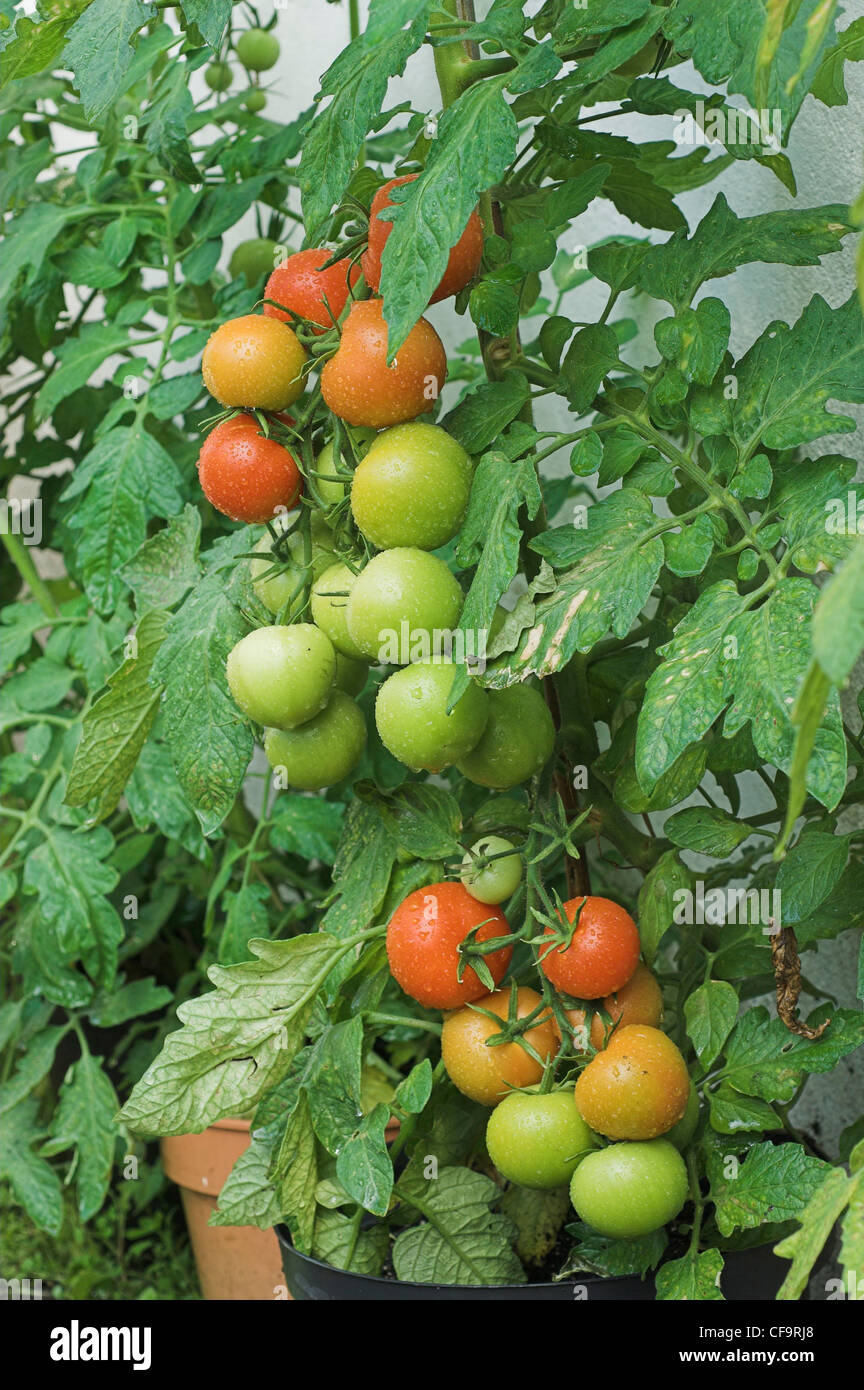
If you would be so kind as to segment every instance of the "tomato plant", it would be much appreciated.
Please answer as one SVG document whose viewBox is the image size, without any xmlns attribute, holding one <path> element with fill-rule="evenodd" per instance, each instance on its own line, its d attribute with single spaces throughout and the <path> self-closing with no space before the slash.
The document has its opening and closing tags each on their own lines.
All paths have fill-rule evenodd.
<svg viewBox="0 0 864 1390">
<path fill-rule="evenodd" d="M 849 75 L 863 50 L 858 22 L 819 0 L 779 5 L 673 0 L 411 5 L 347 5 L 350 42 L 320 59 L 320 90 L 298 109 L 298 39 L 279 7 L 74 1 L 0 16 L 5 239 L 0 255 L 4 425 L 0 881 L 4 1130 L 0 1174 L 29 1221 L 74 1251 L 81 1222 L 113 1216 L 119 1261 L 128 1224 L 161 1200 L 144 1143 L 249 1117 L 250 1140 L 219 1196 L 217 1223 L 289 1230 L 295 1261 L 434 1286 L 638 1276 L 660 1300 L 714 1300 L 761 1242 L 788 1261 L 781 1299 L 800 1297 L 832 1227 L 844 1279 L 857 1273 L 863 1131 L 852 1078 L 864 1035 L 855 939 L 862 920 L 864 762 L 855 706 L 864 586 L 851 412 L 863 393 L 864 319 L 837 252 L 860 234 L 864 212 L 829 183 L 861 141 Z M 798 197 L 790 133 L 800 112 L 834 143 Z M 571 1174 L 583 1125 L 599 1137 Z"/>
</svg>

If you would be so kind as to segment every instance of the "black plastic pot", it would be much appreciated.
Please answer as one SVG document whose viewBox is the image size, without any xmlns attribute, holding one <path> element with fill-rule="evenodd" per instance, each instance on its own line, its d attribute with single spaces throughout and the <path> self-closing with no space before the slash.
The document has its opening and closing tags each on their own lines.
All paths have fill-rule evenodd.
<svg viewBox="0 0 864 1390">
<path fill-rule="evenodd" d="M 288 1229 L 276 1227 L 288 1289 L 295 1301 L 405 1301 L 548 1300 L 574 1302 L 574 1283 L 585 1288 L 587 1301 L 654 1301 L 655 1291 L 653 1279 L 641 1280 L 635 1277 L 605 1278 L 582 1273 L 572 1281 L 490 1286 L 422 1284 L 357 1274 L 338 1269 L 298 1252 L 291 1243 Z M 789 1267 L 787 1262 L 775 1257 L 768 1245 L 754 1249 L 727 1253 L 721 1283 L 722 1292 L 726 1301 L 773 1301 Z"/>
</svg>

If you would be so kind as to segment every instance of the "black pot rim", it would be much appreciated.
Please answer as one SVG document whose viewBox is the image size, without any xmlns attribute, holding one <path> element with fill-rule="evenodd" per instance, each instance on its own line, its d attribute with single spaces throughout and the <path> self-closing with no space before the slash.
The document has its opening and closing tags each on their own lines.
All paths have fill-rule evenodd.
<svg viewBox="0 0 864 1390">
<path fill-rule="evenodd" d="M 293 1246 L 287 1226 L 280 1224 L 273 1228 L 281 1245 L 286 1247 L 297 1257 L 310 1265 L 327 1272 L 333 1271 L 375 1284 L 390 1287 L 396 1284 L 409 1288 L 433 1291 L 437 1289 L 460 1287 L 464 1289 L 498 1291 L 524 1289 L 524 1284 L 466 1285 L 445 1285 L 387 1278 L 339 1269 L 302 1252 Z M 623 1282 L 639 1276 L 626 1275 L 620 1276 L 606 1276 L 580 1271 L 578 1282 L 598 1284 Z M 566 1279 L 552 1281 L 538 1281 L 530 1285 L 536 1289 L 549 1289 L 558 1288 L 567 1283 Z"/>
</svg>

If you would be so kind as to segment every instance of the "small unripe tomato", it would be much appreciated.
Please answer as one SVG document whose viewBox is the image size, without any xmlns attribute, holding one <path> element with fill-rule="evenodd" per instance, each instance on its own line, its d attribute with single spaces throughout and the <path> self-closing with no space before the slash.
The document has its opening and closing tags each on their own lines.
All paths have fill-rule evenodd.
<svg viewBox="0 0 864 1390">
<path fill-rule="evenodd" d="M 206 67 L 204 75 L 206 84 L 213 92 L 223 92 L 230 88 L 232 80 L 232 74 L 229 64 L 219 61 L 214 61 Z"/>
<path fill-rule="evenodd" d="M 506 1096 L 494 1110 L 487 1124 L 486 1143 L 490 1158 L 500 1174 L 509 1181 L 531 1189 L 553 1189 L 566 1185 L 579 1163 L 599 1142 L 581 1117 L 570 1093 L 558 1091 L 547 1094 L 514 1092 Z"/>
<path fill-rule="evenodd" d="M 537 1021 L 521 1036 L 540 1058 L 540 1063 L 517 1040 L 489 1047 L 487 1040 L 500 1032 L 509 1012 L 510 989 L 502 989 L 474 1000 L 479 1009 L 462 1008 L 445 1019 L 442 1031 L 442 1059 L 451 1081 L 464 1094 L 476 1102 L 490 1107 L 497 1105 L 515 1088 L 534 1086 L 541 1078 L 545 1061 L 558 1051 L 558 1042 L 551 1011 L 538 1013 Z M 517 996 L 517 1019 L 527 1018 L 542 1002 L 542 996 L 529 987 L 520 987 Z M 491 1018 L 477 1010 L 483 1009 L 495 1016 Z"/>
<path fill-rule="evenodd" d="M 473 210 L 457 244 L 452 248 L 444 274 L 429 302 L 433 303 L 456 294 L 475 277 L 480 265 L 483 246 L 483 228 L 479 215 Z M 380 219 L 383 210 L 394 205 L 390 193 L 394 187 L 414 180 L 418 175 L 410 174 L 389 180 L 375 193 L 370 210 L 368 249 L 362 257 L 363 272 L 367 282 L 374 291 L 378 290 L 381 277 L 381 258 L 394 223 Z"/>
<path fill-rule="evenodd" d="M 273 269 L 265 287 L 264 298 L 276 303 L 263 305 L 263 314 L 287 322 L 291 321 L 289 310 L 301 318 L 323 328 L 329 327 L 342 313 L 349 297 L 349 287 L 354 285 L 360 274 L 359 268 L 344 259 L 325 269 L 321 269 L 333 254 L 326 248 L 309 248 L 292 254 L 280 265 Z"/>
<path fill-rule="evenodd" d="M 391 973 L 406 993 L 427 1008 L 455 1009 L 485 994 L 486 988 L 471 965 L 467 965 L 459 979 L 459 945 L 477 927 L 475 941 L 481 944 L 509 934 L 507 919 L 499 908 L 487 908 L 469 895 L 460 883 L 440 882 L 417 890 L 409 895 L 395 911 L 387 927 L 386 948 Z M 502 979 L 510 962 L 512 947 L 508 945 L 483 957 L 496 983 Z"/>
<path fill-rule="evenodd" d="M 250 287 L 257 286 L 262 278 L 272 272 L 278 244 L 268 238 L 253 238 L 240 243 L 233 251 L 229 265 L 229 271 L 233 279 L 242 274 Z"/>
<path fill-rule="evenodd" d="M 197 463 L 200 484 L 207 499 L 219 511 L 235 520 L 250 523 L 269 521 L 282 512 L 296 507 L 302 490 L 302 476 L 291 453 L 276 441 L 263 435 L 254 416 L 240 415 L 223 422 L 210 432 L 202 444 Z"/>
<path fill-rule="evenodd" d="M 265 753 L 272 768 L 281 774 L 283 769 L 285 783 L 300 790 L 315 791 L 334 785 L 350 775 L 363 753 L 366 739 L 366 726 L 362 711 L 348 694 L 339 689 L 334 689 L 327 704 L 321 712 L 297 727 L 287 730 L 268 728 L 265 732 L 264 745 Z"/>
<path fill-rule="evenodd" d="M 275 35 L 258 27 L 253 27 L 241 34 L 236 40 L 235 47 L 238 59 L 248 71 L 259 72 L 271 69 L 277 61 L 280 53 L 280 45 Z"/>
<path fill-rule="evenodd" d="M 640 1025 L 629 1025 L 617 1030 L 604 1050 L 597 1053 L 581 1073 L 576 1083 L 575 1093 L 577 1108 L 592 1129 L 615 1140 L 648 1140 L 665 1133 L 684 1116 L 690 1095 L 690 1080 L 682 1054 L 669 1037 L 658 1029 Z"/>
<path fill-rule="evenodd" d="M 423 317 L 416 323 L 401 346 L 393 363 L 387 366 L 387 325 L 383 317 L 382 300 L 372 299 L 354 303 L 343 325 L 339 347 L 322 369 L 320 381 L 324 401 L 335 414 L 351 425 L 381 428 L 411 420 L 431 410 L 445 383 L 447 364 L 443 345 L 434 328 Z"/>
<path fill-rule="evenodd" d="M 345 564 L 337 563 L 324 571 L 316 580 L 312 590 L 311 603 L 312 615 L 316 624 L 328 635 L 336 651 L 356 661 L 362 660 L 363 654 L 351 637 L 347 625 L 347 614 L 348 600 L 357 578 L 354 572 Z"/>
<path fill-rule="evenodd" d="M 461 587 L 443 560 L 417 548 L 395 548 L 378 553 L 364 568 L 355 581 L 348 604 L 347 615 L 348 630 L 359 651 L 370 660 L 396 665 L 435 655 L 458 622 L 464 598 Z"/>
<path fill-rule="evenodd" d="M 334 562 L 335 557 L 332 548 L 332 533 L 318 521 L 319 513 L 313 513 L 311 532 L 311 572 L 306 576 L 304 539 L 296 530 L 275 550 L 271 534 L 267 530 L 253 548 L 257 555 L 250 562 L 250 574 L 256 595 L 272 614 L 279 614 L 290 600 L 290 607 L 284 615 L 287 622 L 299 615 L 305 603 L 305 587 Z M 272 520 L 276 531 L 286 530 L 291 519 L 287 514 L 281 514 Z"/>
<path fill-rule="evenodd" d="M 245 107 L 250 113 L 255 114 L 261 111 L 266 107 L 267 101 L 266 93 L 259 87 L 250 87 L 244 95 L 243 101 Z"/>
<path fill-rule="evenodd" d="M 254 630 L 237 643 L 227 657 L 227 675 L 230 691 L 239 708 L 250 718 L 261 725 L 281 729 L 292 729 L 317 715 L 328 702 L 335 679 L 335 653 L 329 638 L 312 624 L 298 624 L 290 626 L 270 626 Z"/>
<path fill-rule="evenodd" d="M 567 901 L 563 905 L 568 923 L 578 921 L 568 946 L 555 943 L 552 928 L 546 927 L 551 945 L 541 947 L 541 969 L 555 989 L 577 998 L 599 999 L 622 988 L 635 972 L 641 947 L 638 930 L 631 916 L 618 904 L 604 897 L 591 896 Z"/>
<path fill-rule="evenodd" d="M 655 976 L 643 963 L 639 962 L 632 976 L 621 988 L 599 1001 L 601 1007 L 618 1027 L 634 1024 L 642 1024 L 654 1027 L 659 1026 L 663 1013 L 662 992 Z M 607 1029 L 599 1013 L 594 1013 L 590 1031 L 590 1042 L 592 1047 L 599 1049 L 605 1045 Z M 586 1029 L 586 1011 L 579 1009 L 565 1011 L 572 1028 L 578 1031 Z"/>
<path fill-rule="evenodd" d="M 554 723 L 542 694 L 533 686 L 518 684 L 499 691 L 489 691 L 490 717 L 484 737 L 470 755 L 459 764 L 459 770 L 469 781 L 498 790 L 510 789 L 528 780 L 542 769 L 552 753 L 555 739 Z"/>
<path fill-rule="evenodd" d="M 673 1145 L 662 1139 L 647 1142 L 619 1143 L 603 1148 L 586 1156 L 576 1169 L 570 1183 L 571 1201 L 581 1219 L 601 1234 L 616 1239 L 634 1239 L 663 1227 L 679 1213 L 688 1197 L 688 1179 L 685 1163 Z"/>
<path fill-rule="evenodd" d="M 512 896 L 521 881 L 523 869 L 522 859 L 510 841 L 494 835 L 487 835 L 475 842 L 463 858 L 460 876 L 461 880 L 472 896 L 485 903 L 500 903 Z"/>
<path fill-rule="evenodd" d="M 376 724 L 381 741 L 391 754 L 414 771 L 438 772 L 454 763 L 481 738 L 488 715 L 488 704 L 485 692 L 471 681 L 448 715 L 447 707 L 456 667 L 446 661 L 420 661 L 397 670 L 379 687 L 375 709 Z"/>
<path fill-rule="evenodd" d="M 308 357 L 293 331 L 288 325 L 262 315 L 250 314 L 225 322 L 211 335 L 205 347 L 202 359 L 202 372 L 206 389 L 223 405 L 281 411 L 301 395 L 306 385 L 302 371 Z"/>
<path fill-rule="evenodd" d="M 433 551 L 447 542 L 458 532 L 467 506 L 472 478 L 471 458 L 458 442 L 437 425 L 413 422 L 393 427 L 378 435 L 357 467 L 351 489 L 351 509 L 358 529 L 378 550 L 407 545 Z"/>
</svg>

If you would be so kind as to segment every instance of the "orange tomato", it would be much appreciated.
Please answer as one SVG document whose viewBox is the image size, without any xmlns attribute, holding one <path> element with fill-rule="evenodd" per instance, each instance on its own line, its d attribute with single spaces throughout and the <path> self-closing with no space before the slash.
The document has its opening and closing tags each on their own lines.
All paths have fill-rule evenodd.
<svg viewBox="0 0 864 1390">
<path fill-rule="evenodd" d="M 690 1094 L 690 1081 L 683 1056 L 674 1043 L 659 1029 L 641 1025 L 630 1025 L 617 1029 L 606 1048 L 596 1054 L 576 1081 L 575 1098 L 578 1110 L 589 1127 L 611 1139 L 639 1141 L 655 1138 L 672 1128 L 684 1116 Z"/>
<path fill-rule="evenodd" d="M 327 248 L 310 248 L 291 255 L 271 273 L 265 287 L 264 298 L 274 300 L 279 306 L 268 304 L 263 305 L 263 315 L 291 323 L 289 310 L 304 319 L 323 328 L 330 327 L 342 312 L 347 302 L 349 290 L 360 276 L 360 268 L 344 259 L 324 270 L 320 269 L 330 258 L 332 253 Z"/>
<path fill-rule="evenodd" d="M 536 1084 L 542 1076 L 543 1066 L 516 1041 L 488 1047 L 487 1040 L 502 1030 L 496 1019 L 507 1020 L 511 990 L 502 989 L 476 1000 L 478 1007 L 491 1011 L 497 1018 L 492 1019 L 472 1008 L 462 1008 L 447 1017 L 442 1030 L 442 1058 L 449 1077 L 462 1093 L 481 1104 L 495 1106 L 515 1087 L 524 1088 Z M 551 1010 L 539 1015 L 537 1023 L 521 1035 L 544 1062 L 557 1052 L 559 1043 Z M 542 995 L 527 987 L 520 987 L 517 993 L 517 1017 L 521 1019 L 531 1014 L 542 1001 Z"/>
<path fill-rule="evenodd" d="M 249 314 L 223 323 L 209 338 L 202 357 L 202 372 L 206 389 L 223 405 L 277 411 L 283 410 L 301 395 L 306 385 L 301 371 L 308 357 L 292 329 L 278 320 L 261 315 Z"/>
<path fill-rule="evenodd" d="M 322 396 L 331 410 L 350 425 L 381 428 L 411 420 L 431 409 L 445 382 L 447 366 L 443 344 L 433 328 L 423 317 L 414 325 L 392 364 L 387 366 L 387 325 L 383 317 L 382 300 L 372 299 L 354 303 L 343 326 L 339 348 L 323 369 L 321 375 Z"/>
<path fill-rule="evenodd" d="M 457 293 L 474 278 L 480 266 L 483 244 L 483 227 L 478 213 L 473 211 L 458 242 L 451 250 L 444 274 L 429 302 L 434 303 Z M 417 175 L 411 174 L 389 180 L 376 193 L 371 204 L 368 247 L 361 260 L 363 272 L 369 287 L 378 292 L 381 276 L 381 257 L 393 224 L 380 218 L 380 212 L 394 204 L 389 194 L 395 186 L 414 181 Z"/>
<path fill-rule="evenodd" d="M 296 508 L 302 489 L 302 477 L 293 456 L 284 446 L 262 434 L 254 417 L 244 414 L 225 421 L 210 432 L 202 444 L 198 460 L 199 481 L 206 497 L 217 510 L 237 521 L 251 523 L 268 521 L 280 512 Z"/>
<path fill-rule="evenodd" d="M 640 962 L 629 980 L 620 989 L 598 1001 L 600 1006 L 619 1027 L 634 1024 L 643 1024 L 655 1027 L 659 1025 L 662 1019 L 663 1007 L 662 994 L 656 978 L 646 965 Z M 595 1013 L 592 1019 L 590 1034 L 590 1044 L 595 1048 L 602 1048 L 605 1044 L 607 1028 L 599 1014 Z M 584 1030 L 586 1026 L 586 1011 L 580 1009 L 564 1010 L 573 1030 Z"/>
</svg>

